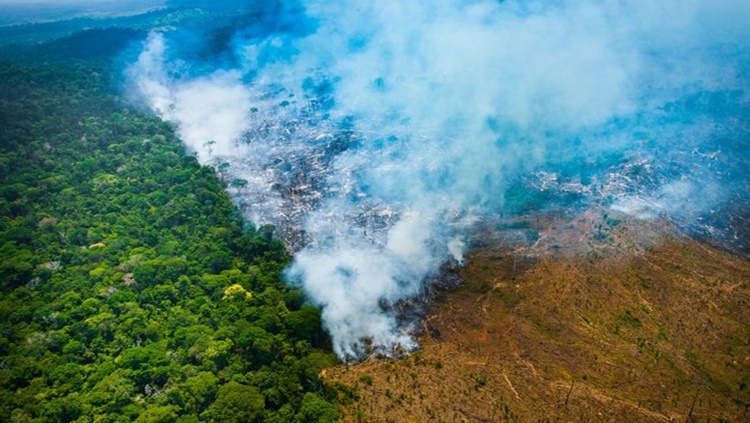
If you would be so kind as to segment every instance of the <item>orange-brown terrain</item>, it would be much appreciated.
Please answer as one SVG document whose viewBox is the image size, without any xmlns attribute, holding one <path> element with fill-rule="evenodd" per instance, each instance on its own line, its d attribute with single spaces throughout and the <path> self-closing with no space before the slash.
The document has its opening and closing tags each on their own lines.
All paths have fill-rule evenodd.
<svg viewBox="0 0 750 423">
<path fill-rule="evenodd" d="M 344 405 L 343 422 L 658 422 L 663 421 L 750 422 L 750 261 L 734 256 L 677 234 L 662 224 L 633 222 L 620 215 L 616 220 L 600 210 L 591 211 L 570 222 L 536 220 L 533 225 L 545 226 L 533 246 L 518 247 L 501 240 L 509 236 L 507 228 L 485 230 L 460 274 L 465 283 L 454 291 L 440 294 L 422 324 L 421 349 L 402 359 L 370 359 L 354 366 L 342 366 L 326 371 L 325 380 L 338 387 Z"/>
</svg>

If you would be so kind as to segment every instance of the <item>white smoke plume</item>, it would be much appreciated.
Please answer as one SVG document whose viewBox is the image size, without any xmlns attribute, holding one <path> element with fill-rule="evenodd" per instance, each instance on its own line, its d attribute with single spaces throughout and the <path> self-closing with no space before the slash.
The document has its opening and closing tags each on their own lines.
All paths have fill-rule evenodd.
<svg viewBox="0 0 750 423">
<path fill-rule="evenodd" d="M 340 358 L 359 357 L 371 350 L 387 353 L 416 347 L 406 327 L 398 322 L 393 306 L 423 292 L 425 282 L 447 261 L 461 262 L 467 235 L 475 221 L 518 208 L 509 192 L 523 180 L 523 190 L 569 194 L 643 217 L 674 213 L 686 222 L 720 205 L 729 194 L 747 202 L 748 83 L 750 3 L 741 0 L 501 1 L 479 0 L 356 2 L 305 0 L 237 31 L 231 43 L 233 61 L 217 63 L 210 72 L 193 73 L 189 62 L 170 49 L 180 44 L 179 32 L 153 32 L 145 42 L 141 54 L 127 71 L 132 89 L 157 115 L 176 124 L 180 137 L 201 162 L 215 167 L 249 218 L 258 224 L 275 223 L 296 252 L 289 281 L 300 283 L 311 300 L 322 307 L 324 320 Z M 723 180 L 739 181 L 739 191 L 718 190 Z M 275 18 L 291 24 L 281 29 L 267 23 Z"/>
</svg>

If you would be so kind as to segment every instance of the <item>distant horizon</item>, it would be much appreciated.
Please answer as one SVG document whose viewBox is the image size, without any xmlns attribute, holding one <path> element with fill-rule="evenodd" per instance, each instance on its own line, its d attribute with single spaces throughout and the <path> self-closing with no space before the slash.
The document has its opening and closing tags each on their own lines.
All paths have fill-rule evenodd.
<svg viewBox="0 0 750 423">
<path fill-rule="evenodd" d="M 124 4 L 116 0 L 0 0 L 0 6 L 33 6 L 47 4 L 45 5 L 58 6 L 78 6 L 108 3 Z M 165 5 L 167 0 L 141 0 L 137 3 L 153 3 L 156 5 Z"/>
<path fill-rule="evenodd" d="M 166 0 L 137 0 L 124 3 L 113 0 L 61 0 L 57 1 L 49 0 L 0 0 L 0 26 L 6 26 L 41 23 L 46 23 L 91 16 L 117 16 L 142 13 L 149 10 L 167 7 Z"/>
</svg>

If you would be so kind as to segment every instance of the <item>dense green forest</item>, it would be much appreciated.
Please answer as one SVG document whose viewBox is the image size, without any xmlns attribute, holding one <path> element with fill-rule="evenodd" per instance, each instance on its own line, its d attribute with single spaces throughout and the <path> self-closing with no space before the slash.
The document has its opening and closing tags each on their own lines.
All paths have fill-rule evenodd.
<svg viewBox="0 0 750 423">
<path fill-rule="evenodd" d="M 43 47 L 18 55 L 25 60 L 0 63 L 0 379 L 0 421 L 79 422 L 210 422 L 321 422 L 337 420 L 336 395 L 319 380 L 320 370 L 335 363 L 328 338 L 321 328 L 319 310 L 305 303 L 302 292 L 285 288 L 280 276 L 290 257 L 270 227 L 255 228 L 241 218 L 212 169 L 200 166 L 194 157 L 184 151 L 170 126 L 129 106 L 118 97 L 110 50 L 66 59 L 64 49 Z M 111 32 L 120 40 L 123 31 Z M 79 43 L 80 34 L 68 40 Z"/>
</svg>

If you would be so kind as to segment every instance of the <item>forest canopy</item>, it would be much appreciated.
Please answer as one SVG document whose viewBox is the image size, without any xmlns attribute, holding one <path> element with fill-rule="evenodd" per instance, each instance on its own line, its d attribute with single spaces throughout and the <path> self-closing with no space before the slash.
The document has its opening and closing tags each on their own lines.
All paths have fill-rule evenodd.
<svg viewBox="0 0 750 423">
<path fill-rule="evenodd" d="M 107 48 L 107 36 L 123 45 L 139 33 L 116 29 L 77 34 L 39 47 L 14 45 L 15 56 L 0 60 L 0 421 L 78 422 L 333 421 L 338 417 L 335 394 L 319 380 L 320 370 L 335 363 L 327 334 L 321 329 L 320 310 L 306 303 L 302 292 L 285 287 L 280 275 L 290 259 L 283 244 L 244 221 L 224 190 L 226 184 L 179 145 L 172 127 L 125 104 L 115 89 L 114 49 Z M 93 35 L 100 40 L 87 55 L 80 52 Z"/>
</svg>

